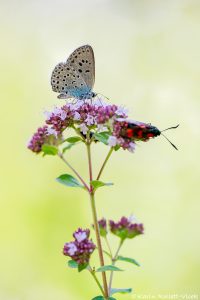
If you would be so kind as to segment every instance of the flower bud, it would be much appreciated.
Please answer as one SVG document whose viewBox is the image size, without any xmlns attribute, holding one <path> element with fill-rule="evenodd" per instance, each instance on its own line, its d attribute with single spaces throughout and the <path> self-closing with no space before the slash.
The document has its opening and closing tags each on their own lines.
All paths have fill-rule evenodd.
<svg viewBox="0 0 200 300">
<path fill-rule="evenodd" d="M 110 229 L 113 234 L 124 240 L 127 238 L 131 239 L 138 235 L 143 234 L 144 231 L 143 224 L 135 223 L 131 223 L 133 222 L 129 219 L 125 217 L 122 217 L 119 222 L 115 222 L 112 220 L 109 221 Z"/>
<path fill-rule="evenodd" d="M 105 218 L 102 218 L 102 219 L 98 221 L 99 228 L 100 234 L 102 237 L 106 237 L 107 233 L 107 222 Z"/>
</svg>

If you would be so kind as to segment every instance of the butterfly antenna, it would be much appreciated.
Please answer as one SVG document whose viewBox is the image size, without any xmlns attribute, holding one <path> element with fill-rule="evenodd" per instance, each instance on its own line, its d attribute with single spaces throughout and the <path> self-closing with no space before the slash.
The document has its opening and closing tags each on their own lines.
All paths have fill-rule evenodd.
<svg viewBox="0 0 200 300">
<path fill-rule="evenodd" d="M 162 132 L 161 134 L 173 147 L 177 150 L 179 149 L 165 136 Z"/>
<path fill-rule="evenodd" d="M 104 95 L 100 93 L 97 93 L 97 95 L 101 95 L 102 96 L 108 100 L 111 100 L 109 98 Z"/>
</svg>

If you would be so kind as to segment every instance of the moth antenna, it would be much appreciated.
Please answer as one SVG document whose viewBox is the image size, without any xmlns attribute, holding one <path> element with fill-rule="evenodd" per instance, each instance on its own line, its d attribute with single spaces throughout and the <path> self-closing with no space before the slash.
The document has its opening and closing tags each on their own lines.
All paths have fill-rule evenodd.
<svg viewBox="0 0 200 300">
<path fill-rule="evenodd" d="M 180 124 L 178 124 L 178 125 L 170 127 L 161 131 L 162 132 L 166 131 L 170 129 L 174 129 L 178 128 Z"/>
<path fill-rule="evenodd" d="M 173 147 L 177 150 L 179 149 L 165 136 L 162 132 L 161 134 Z M 171 127 L 173 128 L 177 128 L 179 125 L 176 127 Z M 170 127 L 170 129 L 171 129 L 171 128 Z"/>
</svg>

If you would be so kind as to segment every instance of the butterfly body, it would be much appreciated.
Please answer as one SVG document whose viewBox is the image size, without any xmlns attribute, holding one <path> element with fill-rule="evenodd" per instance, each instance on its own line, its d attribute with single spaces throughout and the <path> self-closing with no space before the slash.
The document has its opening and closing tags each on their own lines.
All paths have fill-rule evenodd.
<svg viewBox="0 0 200 300">
<path fill-rule="evenodd" d="M 74 98 L 79 100 L 90 99 L 96 96 L 96 92 L 93 92 L 93 88 L 95 79 L 95 64 L 94 55 L 92 47 L 88 45 L 84 45 L 76 49 L 69 57 L 65 63 L 59 63 L 54 69 L 52 73 L 51 80 L 52 90 L 61 94 L 57 97 L 61 99 Z"/>
</svg>

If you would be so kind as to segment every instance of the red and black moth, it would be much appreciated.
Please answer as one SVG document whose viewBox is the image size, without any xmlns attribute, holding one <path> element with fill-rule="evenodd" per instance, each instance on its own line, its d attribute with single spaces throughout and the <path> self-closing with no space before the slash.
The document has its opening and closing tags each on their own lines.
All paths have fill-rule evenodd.
<svg viewBox="0 0 200 300">
<path fill-rule="evenodd" d="M 180 125 L 173 126 L 168 128 L 161 131 L 156 127 L 150 124 L 145 123 L 137 121 L 129 120 L 127 121 L 119 121 L 121 126 L 121 131 L 120 129 L 119 135 L 124 138 L 130 139 L 134 141 L 147 141 L 152 138 L 162 135 L 165 139 L 167 139 L 170 144 L 177 150 L 178 150 L 176 146 L 163 134 L 163 132 L 170 129 L 174 129 L 178 127 Z M 123 126 L 122 124 L 123 122 Z"/>
</svg>

